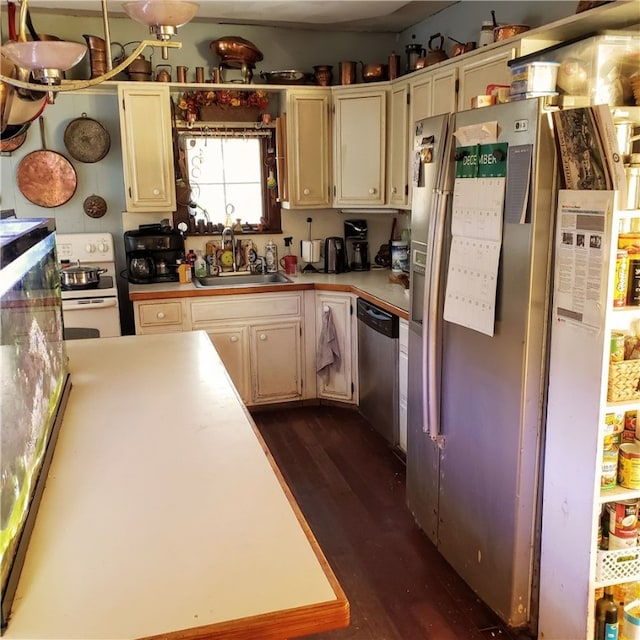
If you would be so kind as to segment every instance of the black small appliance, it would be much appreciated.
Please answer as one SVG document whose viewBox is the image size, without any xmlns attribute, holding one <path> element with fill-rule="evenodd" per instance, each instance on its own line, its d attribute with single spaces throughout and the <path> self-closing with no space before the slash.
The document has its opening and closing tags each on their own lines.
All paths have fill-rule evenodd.
<svg viewBox="0 0 640 640">
<path fill-rule="evenodd" d="M 348 271 L 348 267 L 344 241 L 342 237 L 328 237 L 325 239 L 324 254 L 324 271 L 327 273 L 341 273 Z"/>
<path fill-rule="evenodd" d="M 125 232 L 124 237 L 127 267 L 127 277 L 130 282 L 136 284 L 146 284 L 179 281 L 178 268 L 179 263 L 185 259 L 184 240 L 180 232 L 159 224 L 151 224 L 149 225 L 140 225 L 139 229 Z"/>
<path fill-rule="evenodd" d="M 352 271 L 365 271 L 370 269 L 369 254 L 367 236 L 367 220 L 344 220 L 344 227 L 345 239 L 347 259 L 347 263 Z"/>
</svg>

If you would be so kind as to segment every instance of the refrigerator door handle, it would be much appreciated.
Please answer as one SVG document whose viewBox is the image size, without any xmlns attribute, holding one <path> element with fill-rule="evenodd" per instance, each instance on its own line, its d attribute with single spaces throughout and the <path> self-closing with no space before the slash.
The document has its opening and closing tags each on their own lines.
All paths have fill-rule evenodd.
<svg viewBox="0 0 640 640">
<path fill-rule="evenodd" d="M 423 348 L 425 360 L 426 379 L 423 388 L 424 423 L 431 439 L 438 444 L 439 448 L 444 448 L 444 437 L 440 433 L 440 404 L 438 363 L 440 350 L 439 320 L 439 294 L 441 283 L 441 267 L 444 242 L 445 226 L 449 192 L 440 192 L 435 210 L 431 272 L 431 282 L 425 317 L 427 321 L 423 343 Z"/>
</svg>

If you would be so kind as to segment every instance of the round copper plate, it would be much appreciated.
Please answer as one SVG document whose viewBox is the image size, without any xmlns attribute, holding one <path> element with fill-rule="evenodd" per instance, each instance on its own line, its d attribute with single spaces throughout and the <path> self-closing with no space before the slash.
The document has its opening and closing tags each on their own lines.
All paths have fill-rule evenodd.
<svg viewBox="0 0 640 640">
<path fill-rule="evenodd" d="M 107 212 L 107 203 L 101 196 L 95 195 L 91 195 L 84 200 L 83 207 L 84 212 L 89 216 L 93 218 L 100 218 Z"/>
<path fill-rule="evenodd" d="M 46 149 L 44 133 L 44 119 L 39 117 L 43 145 L 43 149 L 29 153 L 21 160 L 18 166 L 16 179 L 18 187 L 24 197 L 34 204 L 48 208 L 60 206 L 69 201 L 75 193 L 77 185 L 77 176 L 73 165 L 61 154 Z"/>
<path fill-rule="evenodd" d="M 110 136 L 108 132 L 102 124 L 83 113 L 81 117 L 71 121 L 67 126 L 64 133 L 64 143 L 71 156 L 76 160 L 86 163 L 94 163 L 104 158 L 107 154 L 110 148 Z"/>
</svg>

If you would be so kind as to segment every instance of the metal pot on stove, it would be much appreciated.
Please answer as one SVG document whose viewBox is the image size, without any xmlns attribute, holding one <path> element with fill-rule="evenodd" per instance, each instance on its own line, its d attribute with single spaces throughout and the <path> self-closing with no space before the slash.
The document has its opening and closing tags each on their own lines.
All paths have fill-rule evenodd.
<svg viewBox="0 0 640 640">
<path fill-rule="evenodd" d="M 61 284 L 64 289 L 76 289 L 97 287 L 100 275 L 108 270 L 87 266 L 80 265 L 80 260 L 78 260 L 76 265 L 64 267 L 60 271 Z"/>
</svg>

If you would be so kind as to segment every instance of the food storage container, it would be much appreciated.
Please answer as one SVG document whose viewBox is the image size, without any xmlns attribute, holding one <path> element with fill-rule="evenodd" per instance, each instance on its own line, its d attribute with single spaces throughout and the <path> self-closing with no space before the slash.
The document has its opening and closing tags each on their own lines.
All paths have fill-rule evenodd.
<svg viewBox="0 0 640 640">
<path fill-rule="evenodd" d="M 556 82 L 558 70 L 560 63 L 554 62 L 545 62 L 535 61 L 511 67 L 511 85 L 510 92 L 512 95 L 532 92 L 552 92 L 556 90 Z"/>
</svg>

